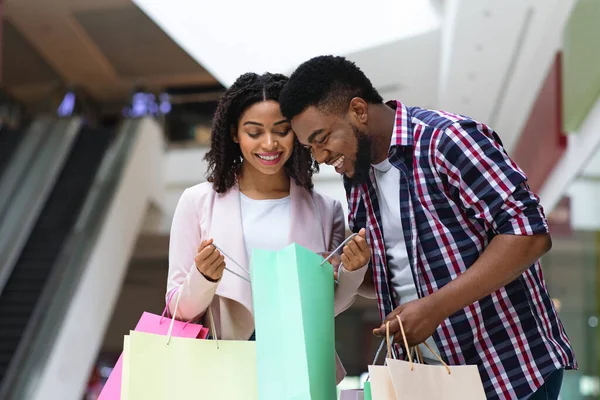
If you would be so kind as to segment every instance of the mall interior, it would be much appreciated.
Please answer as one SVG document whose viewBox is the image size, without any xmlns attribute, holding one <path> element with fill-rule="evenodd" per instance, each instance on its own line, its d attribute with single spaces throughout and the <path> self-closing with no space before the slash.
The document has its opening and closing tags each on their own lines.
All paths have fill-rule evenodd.
<svg viewBox="0 0 600 400">
<path fill-rule="evenodd" d="M 171 221 L 182 191 L 207 179 L 204 157 L 210 144 L 211 121 L 219 98 L 240 74 L 250 71 L 290 73 L 302 62 L 319 54 L 342 55 L 358 64 L 386 100 L 396 99 L 405 104 L 460 113 L 486 123 L 498 133 L 511 158 L 527 173 L 530 186 L 539 196 L 549 222 L 554 247 L 541 260 L 546 283 L 576 352 L 580 369 L 566 372 L 561 393 L 562 400 L 600 399 L 600 208 L 595 199 L 600 189 L 600 0 L 510 0 L 318 1 L 289 2 L 272 0 L 205 2 L 194 0 L 0 0 L 0 399 L 96 399 L 123 348 L 123 337 L 135 326 L 143 311 L 158 314 L 164 309 Z M 349 375 L 340 387 L 359 387 L 380 343 L 371 331 L 381 323 L 376 301 L 360 298 L 335 320 L 336 348 Z M 324 166 L 314 179 L 316 190 L 336 198 L 348 209 L 342 180 L 332 167 Z"/>
</svg>

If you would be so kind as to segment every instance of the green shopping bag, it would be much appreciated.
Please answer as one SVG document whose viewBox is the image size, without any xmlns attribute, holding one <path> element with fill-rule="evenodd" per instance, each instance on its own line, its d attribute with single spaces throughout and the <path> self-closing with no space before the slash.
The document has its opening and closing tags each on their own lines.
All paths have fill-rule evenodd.
<svg viewBox="0 0 600 400">
<path fill-rule="evenodd" d="M 368 381 L 367 380 L 364 384 L 364 400 L 372 400 L 371 389 L 370 382 Z"/>
<path fill-rule="evenodd" d="M 296 399 L 329 400 L 336 398 L 336 377 L 334 331 L 334 288 L 333 267 L 328 263 L 322 264 L 322 257 L 296 244 L 293 244 L 277 252 L 256 249 L 252 251 L 251 270 L 256 336 L 258 395 L 260 400 L 287 400 Z"/>
</svg>

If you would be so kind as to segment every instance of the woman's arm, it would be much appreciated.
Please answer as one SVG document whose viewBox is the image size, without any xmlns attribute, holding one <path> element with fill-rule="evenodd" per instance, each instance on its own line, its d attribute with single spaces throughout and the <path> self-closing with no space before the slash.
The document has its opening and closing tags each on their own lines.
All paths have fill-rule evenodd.
<svg viewBox="0 0 600 400">
<path fill-rule="evenodd" d="M 194 259 L 202 242 L 200 231 L 200 223 L 191 193 L 187 189 L 182 195 L 179 201 L 173 218 L 170 237 L 169 258 L 169 267 L 166 298 L 168 299 L 170 294 L 177 290 L 168 307 L 172 316 L 175 312 L 175 305 L 179 296 L 176 318 L 183 320 L 191 320 L 204 314 L 213 299 L 219 282 L 212 282 L 205 278 L 197 269 Z"/>
<path fill-rule="evenodd" d="M 345 268 L 343 263 L 339 268 L 337 272 L 337 284 L 334 297 L 334 313 L 337 315 L 349 308 L 354 302 L 357 292 L 363 281 L 368 264 L 368 257 L 364 260 L 365 255 L 360 251 L 363 247 L 351 242 L 344 247 L 344 251 L 341 259 L 349 266 L 349 269 Z M 335 201 L 334 209 L 333 230 L 331 243 L 329 251 L 333 251 L 343 240 L 345 236 L 345 226 L 343 210 L 339 202 Z M 362 238 L 354 237 L 358 240 L 364 240 L 364 230 Z"/>
</svg>

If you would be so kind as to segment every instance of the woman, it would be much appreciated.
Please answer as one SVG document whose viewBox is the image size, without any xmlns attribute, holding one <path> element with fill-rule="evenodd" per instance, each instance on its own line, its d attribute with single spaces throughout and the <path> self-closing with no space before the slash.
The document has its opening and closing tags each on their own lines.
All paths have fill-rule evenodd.
<svg viewBox="0 0 600 400">
<path fill-rule="evenodd" d="M 241 76 L 223 95 L 215 112 L 211 137 L 211 149 L 205 157 L 209 164 L 208 181 L 185 190 L 178 203 L 171 228 L 167 299 L 178 289 L 177 317 L 187 321 L 202 317 L 210 305 L 213 312 L 218 338 L 244 340 L 253 339 L 254 325 L 251 285 L 248 281 L 249 260 L 252 248 L 278 250 L 292 243 L 297 243 L 315 252 L 332 251 L 344 240 L 345 227 L 342 208 L 339 202 L 313 191 L 312 176 L 317 167 L 308 150 L 299 145 L 289 122 L 282 116 L 277 99 L 287 78 L 278 74 L 260 75 L 249 73 Z M 335 299 L 335 315 L 350 307 L 363 280 L 370 254 L 362 231 L 345 246 L 341 258 L 343 263 L 338 272 Z M 175 311 L 175 299 L 169 305 L 172 315 Z"/>
</svg>

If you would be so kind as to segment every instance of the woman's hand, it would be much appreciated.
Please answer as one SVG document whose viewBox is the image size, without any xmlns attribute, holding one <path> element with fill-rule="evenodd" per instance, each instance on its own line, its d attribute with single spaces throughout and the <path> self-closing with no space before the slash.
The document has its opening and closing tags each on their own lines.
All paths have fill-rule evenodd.
<svg viewBox="0 0 600 400">
<path fill-rule="evenodd" d="M 337 281 L 338 277 L 338 273 L 341 262 L 341 258 L 340 256 L 336 254 L 331 255 L 333 254 L 330 252 L 322 252 L 317 254 L 321 255 L 325 260 L 328 256 L 329 257 L 328 262 L 332 265 L 334 272 L 334 280 Z"/>
<path fill-rule="evenodd" d="M 365 237 L 366 233 L 365 229 L 363 227 L 357 235 L 356 235 L 344 246 L 341 258 L 343 268 L 349 271 L 354 271 L 361 268 L 366 265 L 367 265 L 371 257 L 371 252 Z"/>
<path fill-rule="evenodd" d="M 201 274 L 209 281 L 216 282 L 221 279 L 226 265 L 224 260 L 224 256 L 212 245 L 213 239 L 203 241 L 198 249 L 198 253 L 194 259 L 196 267 Z"/>
</svg>

